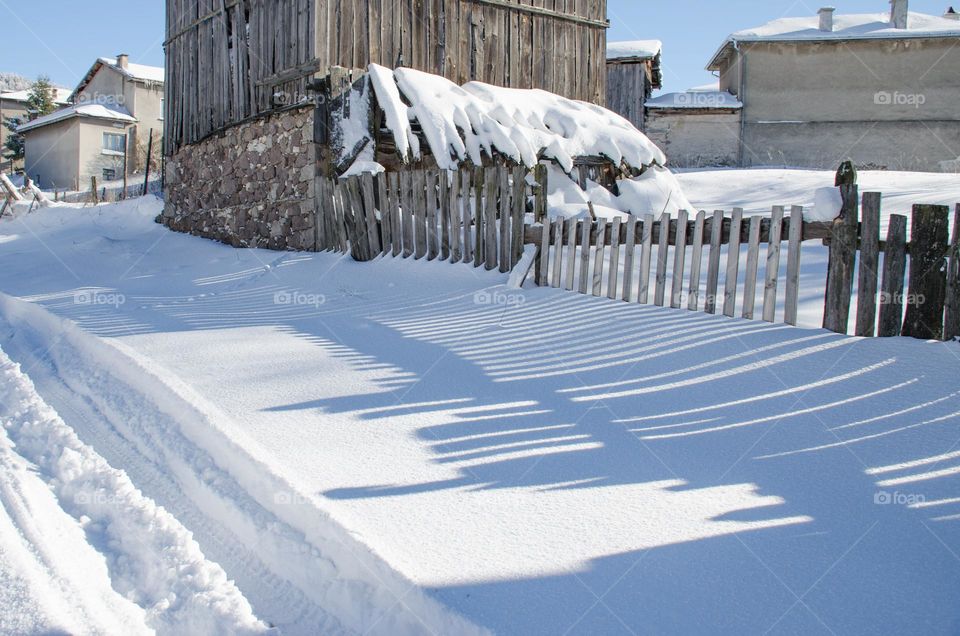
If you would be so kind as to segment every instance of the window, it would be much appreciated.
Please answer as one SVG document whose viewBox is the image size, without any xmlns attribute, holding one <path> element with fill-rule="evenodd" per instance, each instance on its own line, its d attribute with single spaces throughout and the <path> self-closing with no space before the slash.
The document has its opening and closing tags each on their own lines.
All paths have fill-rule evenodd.
<svg viewBox="0 0 960 636">
<path fill-rule="evenodd" d="M 103 133 L 103 154 L 118 155 L 125 155 L 126 139 L 126 134 L 107 133 Z"/>
<path fill-rule="evenodd" d="M 102 172 L 102 177 L 104 181 L 112 181 L 116 179 L 116 170 L 112 168 L 104 168 Z"/>
</svg>

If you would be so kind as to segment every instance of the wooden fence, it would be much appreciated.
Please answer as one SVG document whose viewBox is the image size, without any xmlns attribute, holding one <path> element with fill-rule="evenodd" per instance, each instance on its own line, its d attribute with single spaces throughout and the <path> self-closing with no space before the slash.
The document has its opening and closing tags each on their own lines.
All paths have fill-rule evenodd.
<svg viewBox="0 0 960 636">
<path fill-rule="evenodd" d="M 804 222 L 802 207 L 773 207 L 770 217 L 745 216 L 742 210 L 706 212 L 635 216 L 611 221 L 571 219 L 525 224 L 528 211 L 536 219 L 546 219 L 546 172 L 502 165 L 485 168 L 464 167 L 459 171 L 421 170 L 320 181 L 321 194 L 315 231 L 319 248 L 351 252 L 355 259 L 366 262 L 381 254 L 462 262 L 508 273 L 520 264 L 524 245 L 536 245 L 536 258 L 522 267 L 533 267 L 536 284 L 613 299 L 776 322 L 782 292 L 784 324 L 797 325 L 801 287 L 801 265 L 804 242 L 815 241 L 829 246 L 823 327 L 839 333 L 848 333 L 851 312 L 855 317 L 855 336 L 904 336 L 928 339 L 951 339 L 960 335 L 960 203 L 950 240 L 947 207 L 919 205 L 913 209 L 912 241 L 907 243 L 907 218 L 892 214 L 886 239 L 880 237 L 881 197 L 878 193 L 859 194 L 856 186 L 841 187 L 844 204 L 840 217 L 831 222 Z M 781 269 L 786 275 L 781 293 Z"/>
<path fill-rule="evenodd" d="M 527 178 L 530 172 L 525 168 L 500 165 L 493 167 L 465 167 L 456 172 L 437 170 L 418 170 L 360 176 L 337 180 L 320 178 L 317 183 L 319 189 L 318 214 L 315 225 L 316 245 L 322 250 L 349 251 L 357 261 L 368 261 L 382 254 L 432 260 L 439 259 L 509 272 L 518 263 L 523 251 L 524 219 L 528 197 Z"/>
</svg>

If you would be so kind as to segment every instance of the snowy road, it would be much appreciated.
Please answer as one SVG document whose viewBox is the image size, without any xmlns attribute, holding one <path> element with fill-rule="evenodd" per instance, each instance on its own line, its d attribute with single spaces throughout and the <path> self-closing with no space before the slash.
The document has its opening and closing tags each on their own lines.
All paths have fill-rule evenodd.
<svg viewBox="0 0 960 636">
<path fill-rule="evenodd" d="M 19 299 L 0 299 L 0 347 L 29 374 L 38 392 L 78 437 L 192 533 L 210 566 L 223 568 L 259 619 L 287 633 L 465 633 L 487 628 L 499 633 L 955 633 L 960 624 L 960 391 L 955 380 L 960 354 L 956 345 L 844 338 L 832 334 L 593 299 L 549 289 L 505 290 L 501 276 L 427 263 L 355 263 L 328 255 L 282 254 L 234 249 L 167 231 L 149 222 L 157 210 L 143 201 L 118 208 L 53 210 L 0 224 L 0 292 Z M 106 577 L 102 602 L 129 602 L 111 597 Z M 125 606 L 137 621 L 144 605 Z"/>
</svg>

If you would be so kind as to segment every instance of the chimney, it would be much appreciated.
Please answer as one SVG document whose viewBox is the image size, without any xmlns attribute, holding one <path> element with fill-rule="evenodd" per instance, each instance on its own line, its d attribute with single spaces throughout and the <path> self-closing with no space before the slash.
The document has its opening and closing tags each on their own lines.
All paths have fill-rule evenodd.
<svg viewBox="0 0 960 636">
<path fill-rule="evenodd" d="M 894 28 L 899 29 L 907 29 L 908 27 L 909 4 L 908 0 L 891 0 L 891 22 Z"/>
<path fill-rule="evenodd" d="M 117 55 L 116 61 L 116 65 L 118 68 L 126 70 L 128 67 L 129 56 L 125 52 Z"/>
<path fill-rule="evenodd" d="M 956 21 L 960 21 L 960 16 L 951 5 L 945 13 L 943 17 L 947 19 L 955 20 Z"/>
<path fill-rule="evenodd" d="M 819 29 L 824 32 L 833 32 L 834 28 L 833 20 L 835 9 L 834 7 L 823 7 L 818 12 L 820 20 Z"/>
</svg>

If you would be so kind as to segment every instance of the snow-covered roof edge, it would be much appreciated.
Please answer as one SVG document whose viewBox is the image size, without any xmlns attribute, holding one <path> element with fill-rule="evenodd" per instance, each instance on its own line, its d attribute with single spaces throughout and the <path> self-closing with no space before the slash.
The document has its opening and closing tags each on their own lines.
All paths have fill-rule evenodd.
<svg viewBox="0 0 960 636">
<path fill-rule="evenodd" d="M 651 59 L 661 54 L 663 46 L 661 40 L 637 40 L 633 41 L 624 41 L 608 42 L 606 54 L 606 60 L 641 59 Z"/>
<path fill-rule="evenodd" d="M 744 105 L 737 97 L 727 91 L 713 90 L 692 89 L 685 91 L 664 94 L 646 101 L 644 107 L 654 109 L 741 109 Z"/>
<path fill-rule="evenodd" d="M 12 91 L 0 93 L 0 99 L 22 102 L 26 102 L 29 98 L 30 90 Z M 72 93 L 72 90 L 68 88 L 54 87 L 54 102 L 60 105 L 67 104 Z"/>
<path fill-rule="evenodd" d="M 76 95 L 86 87 L 101 67 L 106 67 L 136 81 L 158 83 L 165 83 L 165 68 L 138 64 L 128 63 L 126 69 L 118 67 L 116 58 L 102 57 L 97 59 L 71 94 L 70 98 L 72 102 Z"/>
<path fill-rule="evenodd" d="M 125 109 L 118 106 L 109 107 L 101 104 L 84 104 L 61 109 L 47 115 L 21 125 L 17 130 L 20 133 L 39 128 L 75 117 L 84 117 L 131 123 L 138 121 Z"/>
<path fill-rule="evenodd" d="M 818 15 L 777 19 L 759 27 L 738 31 L 728 36 L 711 58 L 706 70 L 715 70 L 725 50 L 737 42 L 806 42 L 888 39 L 949 38 L 960 38 L 960 22 L 939 16 L 910 12 L 907 29 L 897 29 L 891 24 L 888 13 L 853 14 L 834 15 L 834 31 L 820 31 Z"/>
<path fill-rule="evenodd" d="M 378 102 L 387 115 L 387 124 L 394 136 L 397 148 L 410 148 L 413 158 L 420 158 L 417 149 L 413 147 L 411 121 L 417 120 L 440 169 L 454 170 L 462 160 L 481 166 L 484 154 L 491 157 L 494 151 L 528 167 L 534 167 L 542 158 L 555 160 L 565 171 L 570 172 L 577 157 L 605 157 L 616 165 L 641 170 L 651 165 L 664 165 L 667 161 L 661 150 L 623 117 L 596 105 L 564 98 L 542 90 L 504 88 L 478 82 L 469 82 L 461 87 L 442 77 L 407 68 L 392 70 L 372 64 L 369 69 Z"/>
</svg>

